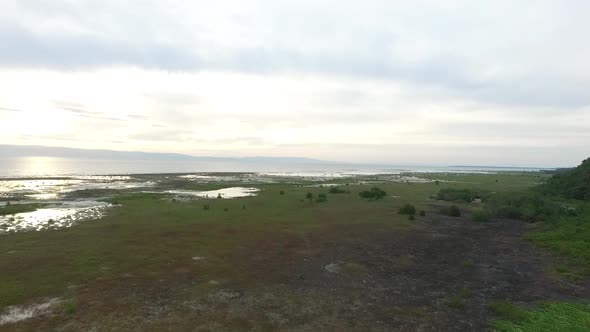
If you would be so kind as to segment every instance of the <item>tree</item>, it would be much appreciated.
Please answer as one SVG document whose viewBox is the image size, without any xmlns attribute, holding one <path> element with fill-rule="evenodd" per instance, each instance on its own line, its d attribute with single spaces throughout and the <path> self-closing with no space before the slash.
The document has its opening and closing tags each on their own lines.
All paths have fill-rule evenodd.
<svg viewBox="0 0 590 332">
<path fill-rule="evenodd" d="M 378 200 L 383 198 L 386 196 L 386 192 L 378 187 L 374 187 L 369 190 L 363 191 L 362 190 L 359 194 L 360 197 L 370 200 Z"/>
</svg>

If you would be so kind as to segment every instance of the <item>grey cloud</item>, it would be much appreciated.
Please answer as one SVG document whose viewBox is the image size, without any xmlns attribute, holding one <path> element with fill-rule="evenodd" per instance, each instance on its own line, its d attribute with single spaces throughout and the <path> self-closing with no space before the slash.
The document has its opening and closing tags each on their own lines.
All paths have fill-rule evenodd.
<svg viewBox="0 0 590 332">
<path fill-rule="evenodd" d="M 4 46 L 0 59 L 0 67 L 38 67 L 65 70 L 117 66 L 134 66 L 152 69 L 176 71 L 221 70 L 261 74 L 286 73 L 305 73 L 407 82 L 419 90 L 425 87 L 437 87 L 450 96 L 501 105 L 542 106 L 572 108 L 590 105 L 590 78 L 588 73 L 560 71 L 558 66 L 566 66 L 578 53 L 581 58 L 590 51 L 579 40 L 587 24 L 582 22 L 583 16 L 574 16 L 577 7 L 581 13 L 588 6 L 582 1 L 573 1 L 563 5 L 566 10 L 550 12 L 556 3 L 541 12 L 548 31 L 533 25 L 526 32 L 518 28 L 526 22 L 530 4 L 517 5 L 511 13 L 497 10 L 486 16 L 477 16 L 486 9 L 501 9 L 503 6 L 474 5 L 457 2 L 455 10 L 466 10 L 459 14 L 449 14 L 443 6 L 413 6 L 372 0 L 361 6 L 330 6 L 304 2 L 300 5 L 254 2 L 252 13 L 240 13 L 227 34 L 222 27 L 220 36 L 208 34 L 216 29 L 217 22 L 187 25 L 183 20 L 206 20 L 207 8 L 202 16 L 170 16 L 165 7 L 153 1 L 141 6 L 122 6 L 110 0 L 99 6 L 91 2 L 63 3 L 49 3 L 41 1 L 24 1 L 22 7 L 16 7 L 38 19 L 50 17 L 66 25 L 82 26 L 82 32 L 34 32 L 32 19 L 19 23 L 9 20 L 0 26 L 0 44 Z M 197 104 L 198 100 L 171 95 L 165 103 L 182 105 Z M 427 56 L 413 55 L 412 42 L 434 47 L 423 52 Z M 527 49 L 527 45 L 540 38 L 546 41 L 541 47 Z M 503 74 L 495 76 L 486 76 L 485 72 L 498 70 Z M 551 35 L 552 27 L 559 27 L 560 35 Z M 392 28 L 389 19 L 403 21 Z M 228 5 L 227 16 L 231 17 L 232 6 Z M 567 46 L 561 53 L 551 50 Z M 538 60 L 540 64 L 529 68 L 529 64 Z M 379 12 L 368 12 L 371 8 L 379 8 Z M 501 24 L 494 15 L 502 15 Z M 93 20 L 85 20 L 91 14 Z M 274 30 L 267 34 L 268 27 Z"/>
<path fill-rule="evenodd" d="M 6 67 L 27 67 L 50 68 L 65 70 L 90 68 L 108 66 L 135 66 L 158 69 L 175 70 L 196 69 L 200 67 L 200 60 L 181 46 L 175 47 L 164 45 L 145 45 L 119 41 L 93 36 L 41 36 L 18 26 L 0 26 L 0 43 L 4 49 L 0 57 L 0 65 Z"/>
</svg>

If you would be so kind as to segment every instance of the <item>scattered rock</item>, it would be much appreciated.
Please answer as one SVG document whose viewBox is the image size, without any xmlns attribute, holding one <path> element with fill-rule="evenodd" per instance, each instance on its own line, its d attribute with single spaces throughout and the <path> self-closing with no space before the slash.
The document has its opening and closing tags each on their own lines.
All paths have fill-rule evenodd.
<svg viewBox="0 0 590 332">
<path fill-rule="evenodd" d="M 331 273 L 340 273 L 341 269 L 341 266 L 338 264 L 334 263 L 330 263 L 324 267 L 325 270 Z"/>
<path fill-rule="evenodd" d="M 205 257 L 198 256 L 194 256 L 193 258 L 192 256 L 192 260 L 197 261 L 204 261 L 205 259 Z"/>
<path fill-rule="evenodd" d="M 270 322 L 273 326 L 280 327 L 284 326 L 288 324 L 289 320 L 279 313 L 271 312 L 267 313 L 266 312 L 266 316 Z"/>
<path fill-rule="evenodd" d="M 214 302 L 227 302 L 234 299 L 241 297 L 242 295 L 240 292 L 228 289 L 223 289 L 211 294 L 208 296 L 209 300 L 213 301 Z"/>
<path fill-rule="evenodd" d="M 208 283 L 208 284 L 213 285 L 219 285 L 220 283 L 218 281 L 214 280 L 210 280 Z"/>
</svg>

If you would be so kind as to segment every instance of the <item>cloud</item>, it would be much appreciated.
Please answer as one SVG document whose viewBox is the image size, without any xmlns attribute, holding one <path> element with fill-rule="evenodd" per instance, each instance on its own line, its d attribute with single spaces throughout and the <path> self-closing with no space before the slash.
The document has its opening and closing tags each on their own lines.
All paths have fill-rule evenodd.
<svg viewBox="0 0 590 332">
<path fill-rule="evenodd" d="M 22 110 L 10 108 L 0 107 L 0 110 L 4 111 L 17 112 L 22 112 Z"/>
<path fill-rule="evenodd" d="M 436 86 L 452 95 L 499 104 L 539 106 L 580 107 L 590 104 L 590 67 L 586 60 L 590 54 L 590 46 L 580 42 L 590 27 L 582 13 L 590 7 L 585 1 L 511 3 L 503 1 L 476 4 L 466 1 L 457 1 L 444 5 L 429 0 L 413 4 L 385 1 L 370 1 L 359 4 L 326 1 L 319 4 L 307 1 L 280 4 L 261 1 L 245 4 L 233 1 L 222 1 L 218 6 L 196 2 L 173 1 L 166 5 L 154 1 L 123 4 L 107 0 L 101 7 L 90 1 L 71 3 L 49 3 L 37 1 L 17 1 L 8 6 L 0 31 L 0 42 L 3 46 L 0 65 L 5 67 L 50 68 L 65 70 L 118 66 L 129 66 L 176 71 L 222 70 L 234 72 L 266 74 L 287 73 L 306 73 L 409 82 L 418 86 Z"/>
<path fill-rule="evenodd" d="M 590 8 L 587 1 L 510 1 L 476 2 L 464 0 L 407 2 L 372 0 L 360 2 L 307 0 L 284 2 L 258 0 L 202 2 L 196 1 L 86 1 L 50 2 L 38 0 L 6 0 L 0 13 L 0 106 L 0 119 L 7 128 L 0 136 L 3 142 L 25 133 L 27 140 L 56 138 L 73 146 L 90 142 L 98 148 L 117 142 L 113 147 L 140 150 L 187 152 L 216 151 L 223 153 L 279 153 L 282 146 L 306 146 L 296 152 L 311 155 L 318 144 L 335 144 L 321 153 L 345 160 L 372 152 L 375 161 L 392 149 L 414 156 L 400 147 L 405 144 L 489 147 L 481 153 L 502 154 L 490 146 L 520 149 L 545 146 L 557 156 L 564 150 L 574 159 L 583 157 L 590 127 L 590 44 L 583 42 L 590 27 L 585 14 Z M 34 125 L 26 122 L 31 118 L 38 119 Z M 530 160 L 543 158 L 526 154 Z M 367 148 L 350 148 L 355 143 Z"/>
</svg>

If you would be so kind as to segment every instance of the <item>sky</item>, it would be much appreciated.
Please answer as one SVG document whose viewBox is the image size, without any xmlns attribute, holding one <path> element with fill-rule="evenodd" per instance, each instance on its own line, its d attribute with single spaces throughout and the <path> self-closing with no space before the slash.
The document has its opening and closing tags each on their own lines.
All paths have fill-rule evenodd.
<svg viewBox="0 0 590 332">
<path fill-rule="evenodd" d="M 79 148 L 181 153 L 211 156 L 287 156 L 362 163 L 534 166 L 574 166 L 590 155 L 590 19 L 590 1 L 524 1 L 435 1 L 257 0 L 241 1 L 1 0 L 0 7 L 0 140 L 1 144 L 61 146 Z"/>
</svg>

